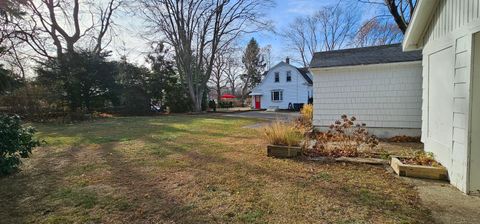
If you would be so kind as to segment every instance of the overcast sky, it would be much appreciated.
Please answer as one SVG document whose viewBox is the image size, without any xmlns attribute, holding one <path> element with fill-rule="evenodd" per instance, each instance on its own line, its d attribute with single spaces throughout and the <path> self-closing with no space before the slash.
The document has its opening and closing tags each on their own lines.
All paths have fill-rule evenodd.
<svg viewBox="0 0 480 224">
<path fill-rule="evenodd" d="M 144 25 L 142 21 L 135 16 L 128 15 L 127 13 L 121 13 L 115 21 L 121 25 L 118 37 L 110 49 L 115 49 L 113 53 L 117 57 L 122 54 L 126 54 L 131 62 L 144 63 L 145 53 L 150 51 L 148 41 L 140 36 Z M 307 16 L 312 14 L 324 6 L 337 4 L 340 0 L 274 0 L 275 6 L 265 10 L 266 19 L 272 21 L 276 31 L 279 32 L 297 17 L 302 16 Z M 292 57 L 294 55 L 288 48 L 279 36 L 271 32 L 265 31 L 243 36 L 239 43 L 242 47 L 246 45 L 249 40 L 253 37 L 258 41 L 261 47 L 272 45 L 272 63 L 275 64 L 284 59 L 288 56 Z M 367 19 L 378 13 L 378 6 L 359 3 L 355 0 L 341 0 L 350 3 L 357 3 L 356 8 L 351 10 L 359 10 L 362 15 L 362 19 Z"/>
</svg>

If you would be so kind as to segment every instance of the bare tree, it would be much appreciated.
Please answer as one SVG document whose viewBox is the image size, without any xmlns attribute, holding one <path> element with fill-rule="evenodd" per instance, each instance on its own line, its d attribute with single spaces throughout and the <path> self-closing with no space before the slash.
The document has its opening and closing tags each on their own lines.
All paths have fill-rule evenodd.
<svg viewBox="0 0 480 224">
<path fill-rule="evenodd" d="M 402 34 L 400 30 L 397 25 L 387 20 L 383 21 L 377 18 L 373 18 L 373 19 L 366 21 L 361 27 L 358 31 L 355 37 L 354 42 L 355 47 L 361 47 L 381 45 L 396 43 L 401 42 Z"/>
<path fill-rule="evenodd" d="M 234 1 L 224 0 L 139 0 L 142 4 L 141 10 L 146 20 L 150 24 L 151 33 L 159 33 L 163 35 L 166 40 L 175 50 L 176 63 L 180 74 L 182 78 L 186 83 L 196 112 L 200 112 L 203 98 L 207 83 L 212 73 L 215 58 L 220 50 L 227 46 L 241 34 L 254 24 L 260 24 L 259 20 L 261 15 L 260 10 L 270 1 L 264 0 L 238 0 Z"/>
<path fill-rule="evenodd" d="M 99 53 L 103 51 L 105 47 L 109 45 L 111 43 L 112 39 L 112 35 L 109 36 L 110 38 L 105 44 L 104 41 L 105 36 L 109 30 L 112 30 L 111 27 L 113 24 L 112 18 L 113 14 L 123 3 L 122 1 L 118 0 L 111 0 L 107 3 L 107 7 L 98 6 L 96 7 L 98 12 L 98 16 L 99 18 L 98 20 L 99 28 L 97 36 L 93 36 L 94 42 L 95 42 L 95 46 L 92 51 Z"/>
<path fill-rule="evenodd" d="M 229 85 L 230 89 L 232 95 L 236 95 L 236 91 L 238 86 L 240 86 L 241 76 L 242 76 L 241 69 L 241 62 L 237 59 L 239 58 L 232 57 L 228 57 L 227 60 L 226 64 L 225 73 L 228 85 Z"/>
<path fill-rule="evenodd" d="M 272 62 L 272 45 L 268 44 L 270 45 L 264 46 L 266 47 L 261 48 L 261 52 L 264 57 L 265 62 L 266 66 L 266 70 L 269 70 L 271 68 Z"/>
<path fill-rule="evenodd" d="M 282 33 L 281 35 L 291 48 L 296 52 L 297 52 L 303 66 L 307 67 L 312 56 L 313 56 L 314 52 L 318 51 L 321 44 L 318 21 L 316 17 L 312 16 L 304 17 L 300 17 L 296 18 Z"/>
<path fill-rule="evenodd" d="M 298 17 L 283 31 L 281 35 L 288 44 L 288 46 L 296 52 L 301 60 L 300 63 L 307 67 L 314 53 L 321 50 L 334 50 L 343 48 L 350 45 L 358 27 L 359 16 L 357 11 L 347 9 L 348 5 L 336 4 L 337 5 L 323 7 L 313 15 L 305 17 Z"/>
<path fill-rule="evenodd" d="M 212 74 L 209 81 L 215 90 L 217 94 L 217 104 L 221 99 L 222 89 L 226 87 L 227 85 L 227 79 L 225 75 L 228 61 L 227 56 L 227 52 L 225 51 L 223 52 L 218 54 L 218 56 L 216 57 L 213 65 Z"/>
<path fill-rule="evenodd" d="M 381 5 L 386 7 L 393 18 L 398 27 L 404 35 L 409 24 L 418 0 L 359 0 L 360 2 L 374 4 Z"/>
<path fill-rule="evenodd" d="M 27 68 L 26 69 L 28 58 L 29 57 L 22 53 L 21 48 L 23 47 L 23 43 L 16 40 L 12 38 L 11 38 L 6 42 L 10 42 L 6 45 L 10 46 L 8 48 L 8 51 L 4 52 L 6 57 L 2 58 L 7 64 L 13 72 L 13 74 L 19 74 L 22 80 L 26 80 Z"/>
<path fill-rule="evenodd" d="M 322 49 L 327 51 L 339 49 L 343 48 L 350 43 L 351 40 L 354 36 L 358 25 L 359 17 L 356 10 L 350 10 L 340 5 L 335 6 L 328 6 L 323 8 L 316 13 L 315 17 L 318 21 L 319 25 L 319 29 L 323 37 L 322 40 Z"/>
<path fill-rule="evenodd" d="M 15 32 L 15 28 L 16 20 L 20 19 L 25 14 L 22 8 L 25 4 L 27 0 L 10 1 L 12 0 L 4 0 L 0 2 L 0 46 L 4 46 L 6 40 L 10 39 L 10 38 Z"/>
<path fill-rule="evenodd" d="M 16 33 L 18 32 L 19 24 L 24 18 L 26 14 L 24 10 L 28 0 L 5 0 L 0 2 L 0 47 L 3 49 L 0 51 L 3 62 L 13 71 L 12 74 L 20 74 L 21 78 L 25 79 L 26 74 L 25 61 L 25 56 L 20 52 L 23 42 L 15 37 Z"/>
<path fill-rule="evenodd" d="M 233 45 L 228 48 L 222 51 L 217 57 L 216 62 L 218 58 L 219 63 L 215 63 L 215 71 L 212 78 L 215 80 L 214 83 L 220 82 L 219 88 L 223 88 L 228 87 L 229 91 L 232 95 L 236 95 L 236 91 L 240 84 L 242 72 L 242 65 L 240 60 L 242 51 L 237 45 Z M 215 73 L 218 68 L 221 68 L 222 72 L 222 76 L 215 74 Z"/>
<path fill-rule="evenodd" d="M 62 57 L 65 52 L 70 53 L 75 52 L 75 45 L 84 37 L 91 37 L 95 40 L 92 49 L 99 54 L 104 48 L 103 42 L 105 35 L 113 23 L 112 18 L 112 14 L 122 5 L 122 0 L 109 0 L 107 6 L 103 6 L 99 1 L 59 0 L 26 0 L 29 11 L 30 19 L 25 23 L 18 27 L 21 29 L 16 33 L 16 37 L 25 42 L 39 55 L 50 58 L 55 57 Z M 80 19 L 81 13 L 88 13 L 92 20 L 90 25 L 86 25 Z M 48 43 L 52 43 L 56 54 L 53 56 Z"/>
</svg>

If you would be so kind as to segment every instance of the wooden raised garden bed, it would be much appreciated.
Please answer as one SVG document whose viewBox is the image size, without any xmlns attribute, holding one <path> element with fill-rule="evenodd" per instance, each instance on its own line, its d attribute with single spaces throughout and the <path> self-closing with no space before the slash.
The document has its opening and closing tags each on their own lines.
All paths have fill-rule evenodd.
<svg viewBox="0 0 480 224">
<path fill-rule="evenodd" d="M 284 158 L 291 158 L 299 156 L 301 152 L 301 147 L 293 146 L 288 146 L 272 145 L 268 145 L 267 148 L 267 155 L 271 157 Z"/>
<path fill-rule="evenodd" d="M 391 166 L 396 173 L 400 176 L 420 178 L 440 180 L 448 180 L 448 173 L 445 167 L 441 166 L 431 166 L 411 165 L 402 163 L 401 157 L 392 157 L 391 162 Z"/>
</svg>

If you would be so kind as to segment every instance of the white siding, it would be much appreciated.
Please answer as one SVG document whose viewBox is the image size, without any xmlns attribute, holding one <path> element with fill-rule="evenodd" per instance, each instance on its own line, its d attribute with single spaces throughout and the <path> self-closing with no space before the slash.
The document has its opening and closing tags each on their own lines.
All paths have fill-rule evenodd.
<svg viewBox="0 0 480 224">
<path fill-rule="evenodd" d="M 424 117 L 425 122 L 423 138 L 425 143 L 425 150 L 434 153 L 437 160 L 443 164 L 447 168 L 451 167 L 451 160 L 452 134 L 453 114 L 454 108 L 452 108 L 454 101 L 452 96 L 454 91 L 453 88 L 453 82 L 454 78 L 451 74 L 455 67 L 454 60 L 450 59 L 454 51 L 453 47 L 447 47 L 424 57 L 427 62 L 426 71 L 432 74 L 431 76 L 424 75 L 424 81 L 427 85 L 426 94 L 424 99 L 424 103 L 429 113 L 428 116 Z"/>
<path fill-rule="evenodd" d="M 468 122 L 470 78 L 471 40 L 471 36 L 464 36 L 458 38 L 449 46 L 440 50 L 424 51 L 424 56 L 425 64 L 428 68 L 425 81 L 429 83 L 427 90 L 429 95 L 427 104 L 429 112 L 426 116 L 428 120 L 424 127 L 424 133 L 428 137 L 424 138 L 426 152 L 427 151 L 433 152 L 436 157 L 449 171 L 449 177 L 452 184 L 461 190 L 467 192 L 468 154 L 467 146 L 468 144 Z M 441 54 L 441 57 L 435 57 Z"/>
<path fill-rule="evenodd" d="M 429 110 L 424 112 L 422 140 L 425 144 L 425 150 L 433 152 L 439 161 L 448 168 L 451 183 L 464 192 L 468 193 L 480 189 L 472 189 L 469 178 L 478 177 L 480 172 L 472 170 L 468 165 L 475 161 L 471 156 L 469 147 L 471 140 L 470 131 L 472 88 L 472 39 L 473 34 L 480 31 L 480 0 L 439 0 L 439 3 L 433 14 L 430 22 L 426 29 L 423 38 L 423 48 L 424 82 L 429 83 L 424 88 L 424 107 Z M 451 109 L 448 118 L 452 122 L 444 134 L 448 135 L 441 141 L 449 140 L 444 144 L 437 144 L 440 142 L 431 134 L 439 131 L 437 127 L 438 122 L 431 118 L 439 115 L 440 111 L 432 109 L 444 103 L 450 104 Z M 436 87 L 431 85 L 437 83 L 431 81 L 440 78 L 451 83 L 446 90 L 450 94 L 446 96 L 439 96 L 431 95 Z M 441 68 L 449 63 L 454 65 L 450 68 L 445 68 L 446 75 L 441 77 L 431 68 Z M 450 49 L 449 54 L 440 60 L 431 60 L 432 56 L 437 54 L 445 49 Z"/>
<path fill-rule="evenodd" d="M 471 112 L 472 115 L 478 115 L 476 116 L 472 116 L 471 125 L 471 136 L 476 136 L 480 136 L 480 115 L 480 95 L 480 33 L 476 33 L 474 37 L 475 38 L 474 45 L 474 64 L 473 68 L 474 74 L 471 82 L 473 87 L 472 107 Z M 469 176 L 470 176 L 470 190 L 476 194 L 480 194 L 480 177 L 478 173 L 480 170 L 480 139 L 478 138 L 472 138 L 471 147 L 471 153 L 470 155 L 471 159 L 470 164 L 471 164 Z"/>
<path fill-rule="evenodd" d="M 260 84 L 251 91 L 257 93 L 261 93 L 261 109 L 267 109 L 270 107 L 277 107 L 280 109 L 288 109 L 289 103 L 308 103 L 308 97 L 313 95 L 311 84 L 309 85 L 300 72 L 293 66 L 283 62 L 269 70 L 269 71 Z M 271 92 L 274 90 L 283 90 L 283 100 L 277 102 L 271 100 Z M 277 71 L 280 75 L 280 79 L 277 84 L 274 79 L 274 75 Z M 291 73 L 292 80 L 289 82 L 286 81 L 287 73 L 289 70 Z"/>
<path fill-rule="evenodd" d="M 480 0 L 438 0 L 439 3 L 432 17 L 433 17 L 430 25 L 427 29 L 424 38 L 425 43 L 430 41 L 434 41 L 446 36 L 451 35 L 451 33 L 458 32 L 458 30 L 472 24 L 477 23 L 480 17 Z"/>
<path fill-rule="evenodd" d="M 322 69 L 314 70 L 314 125 L 319 126 L 327 126 L 331 124 L 343 114 L 357 117 L 359 121 L 366 123 L 368 127 L 381 128 L 395 128 L 416 129 L 420 130 L 421 126 L 422 67 L 419 61 L 414 63 L 399 63 L 364 66 L 355 66 L 342 68 Z"/>
<path fill-rule="evenodd" d="M 451 181 L 455 183 L 463 183 L 461 184 L 456 184 L 461 190 L 466 191 L 466 184 L 463 184 L 467 178 L 467 168 L 468 164 L 467 151 L 467 125 L 465 117 L 468 116 L 468 110 L 469 85 L 470 87 L 469 78 L 470 71 L 471 45 L 471 36 L 464 36 L 456 40 L 455 65 L 453 86 L 454 92 L 453 97 L 454 105 L 457 105 L 453 112 L 453 118 L 455 122 L 453 125 L 452 138 L 453 142 L 452 147 L 452 167 L 457 167 L 449 173 Z"/>
</svg>

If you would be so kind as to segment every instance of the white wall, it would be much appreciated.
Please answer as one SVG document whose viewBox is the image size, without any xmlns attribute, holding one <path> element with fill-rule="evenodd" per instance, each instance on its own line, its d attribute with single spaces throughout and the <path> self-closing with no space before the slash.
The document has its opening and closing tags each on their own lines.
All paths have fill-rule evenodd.
<svg viewBox="0 0 480 224">
<path fill-rule="evenodd" d="M 311 85 L 308 85 L 307 81 L 303 78 L 302 74 L 294 67 L 288 64 L 281 62 L 281 63 L 269 70 L 269 71 L 260 84 L 251 91 L 256 94 L 259 93 L 261 94 L 261 109 L 267 109 L 270 107 L 277 107 L 280 109 L 288 109 L 289 103 L 308 103 L 308 96 L 313 94 Z M 271 90 L 283 90 L 283 100 L 278 102 L 271 102 Z M 280 76 L 280 79 L 278 83 L 274 82 L 275 72 L 279 72 Z M 286 81 L 287 71 L 290 71 L 292 75 L 292 80 L 289 82 Z M 254 105 L 254 101 L 252 104 Z"/>
<path fill-rule="evenodd" d="M 454 33 L 460 34 L 463 33 L 459 30 L 472 25 L 478 25 L 478 20 L 480 17 L 480 0 L 435 0 L 439 2 L 437 7 L 434 11 L 432 20 L 430 24 L 427 28 L 424 37 L 424 44 L 435 41 L 439 40 Z"/>
<path fill-rule="evenodd" d="M 471 112 L 472 116 L 471 123 L 471 136 L 476 136 L 480 136 L 480 33 L 476 33 L 474 36 L 474 64 L 472 82 L 473 89 L 472 106 Z M 469 187 L 471 192 L 476 194 L 480 194 L 480 177 L 479 173 L 480 169 L 480 139 L 477 137 L 471 138 L 471 143 L 470 156 L 471 158 L 470 162 L 471 166 L 469 170 L 470 181 L 470 185 Z"/>
<path fill-rule="evenodd" d="M 480 178 L 480 171 L 474 169 L 479 161 L 471 151 L 472 123 L 472 84 L 472 49 L 473 33 L 480 31 L 480 0 L 462 0 L 455 1 L 439 0 L 439 4 L 435 10 L 431 20 L 426 29 L 423 38 L 423 58 L 424 92 L 424 107 L 422 134 L 422 140 L 425 144 L 425 150 L 433 152 L 436 157 L 448 170 L 451 184 L 466 193 L 476 192 L 480 186 L 473 186 L 472 177 Z M 439 93 L 439 88 L 443 88 L 443 93 Z M 445 105 L 452 105 L 447 109 Z"/>
<path fill-rule="evenodd" d="M 427 62 L 426 70 L 435 76 L 425 76 L 424 80 L 427 84 L 427 89 L 424 104 L 428 114 L 425 118 L 425 124 L 423 138 L 425 145 L 425 150 L 434 153 L 437 160 L 443 165 L 448 168 L 452 167 L 453 116 L 453 109 L 454 101 L 453 97 L 454 93 L 453 87 L 454 77 L 451 72 L 454 70 L 454 60 L 449 60 L 454 53 L 454 48 L 450 46 L 440 50 L 424 56 Z M 454 172 L 450 172 L 450 178 L 456 175 Z M 452 171 L 455 169 L 448 169 Z"/>
<path fill-rule="evenodd" d="M 420 136 L 421 120 L 422 73 L 421 62 L 407 62 L 405 63 L 398 63 L 323 69 L 312 69 L 314 76 L 314 125 L 318 127 L 330 125 L 343 114 L 356 116 L 358 120 L 367 124 L 370 129 L 378 128 L 380 137 L 388 137 L 401 134 Z"/>
</svg>

